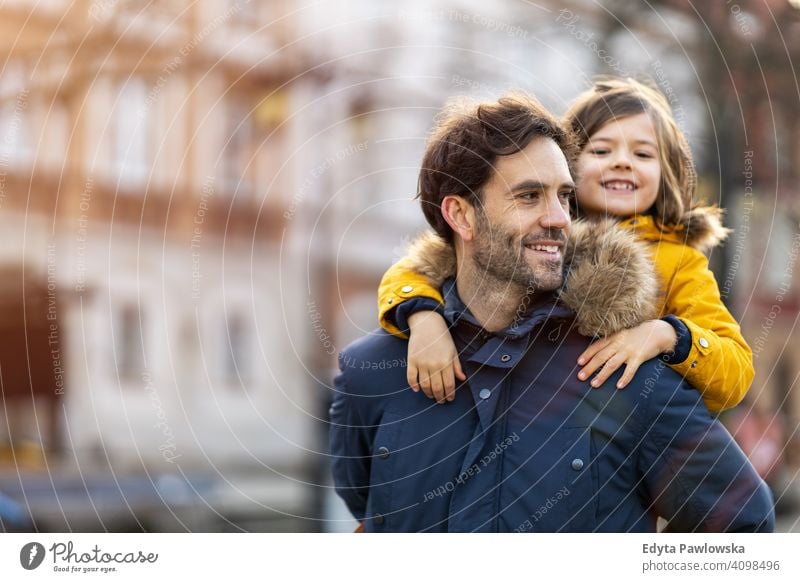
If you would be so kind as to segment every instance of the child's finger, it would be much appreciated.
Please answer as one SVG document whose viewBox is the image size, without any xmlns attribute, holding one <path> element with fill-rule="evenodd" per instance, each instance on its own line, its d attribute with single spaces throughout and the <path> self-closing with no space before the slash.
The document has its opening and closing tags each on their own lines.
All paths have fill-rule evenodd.
<svg viewBox="0 0 800 582">
<path fill-rule="evenodd" d="M 446 401 L 446 397 L 445 393 L 444 384 L 441 372 L 437 370 L 437 371 L 431 373 L 432 384 L 432 391 L 437 402 L 437 403 L 442 404 Z"/>
<path fill-rule="evenodd" d="M 616 354 L 608 359 L 605 365 L 591 382 L 591 385 L 596 388 L 600 387 L 608 378 L 612 374 L 624 363 L 624 357 L 619 354 Z"/>
<path fill-rule="evenodd" d="M 628 361 L 626 365 L 625 371 L 617 383 L 616 387 L 619 389 L 623 389 L 630 383 L 641 364 L 641 361 Z"/>
<path fill-rule="evenodd" d="M 583 365 L 587 362 L 591 360 L 596 354 L 606 347 L 608 343 L 606 338 L 602 338 L 590 344 L 590 346 L 579 356 L 578 360 L 578 364 Z"/>
<path fill-rule="evenodd" d="M 416 392 L 419 392 L 420 388 L 418 381 L 418 372 L 417 367 L 409 363 L 407 370 L 407 381 L 411 389 Z"/>
<path fill-rule="evenodd" d="M 586 380 L 592 376 L 597 371 L 614 355 L 614 350 L 610 348 L 607 348 L 594 355 L 588 363 L 579 372 L 577 377 L 581 380 Z"/>
<path fill-rule="evenodd" d="M 453 365 L 455 372 L 455 376 L 458 380 L 462 381 L 466 381 L 466 376 L 462 369 L 460 361 L 456 355 L 453 361 Z"/>
<path fill-rule="evenodd" d="M 454 371 L 453 366 L 447 366 L 442 373 L 445 395 L 447 401 L 452 402 L 455 397 L 455 382 Z"/>
<path fill-rule="evenodd" d="M 422 370 L 419 372 L 420 384 L 421 388 L 424 394 L 429 398 L 434 398 L 434 394 L 432 390 L 432 383 L 429 375 L 427 370 Z"/>
</svg>

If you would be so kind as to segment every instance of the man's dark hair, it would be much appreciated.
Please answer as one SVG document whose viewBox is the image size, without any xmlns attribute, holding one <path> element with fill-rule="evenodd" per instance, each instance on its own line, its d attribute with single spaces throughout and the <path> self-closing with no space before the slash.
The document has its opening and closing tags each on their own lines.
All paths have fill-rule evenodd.
<svg viewBox="0 0 800 582">
<path fill-rule="evenodd" d="M 523 93 L 515 92 L 506 95 L 494 102 L 477 103 L 460 100 L 452 102 L 445 107 L 428 142 L 419 175 L 417 196 L 421 202 L 424 215 L 437 234 L 449 242 L 453 241 L 453 232 L 441 214 L 442 199 L 449 195 L 460 195 L 479 209 L 482 204 L 482 187 L 490 179 L 497 156 L 513 155 L 524 149 L 537 137 L 549 138 L 555 141 L 571 165 L 575 154 L 572 136 L 536 99 Z"/>
</svg>

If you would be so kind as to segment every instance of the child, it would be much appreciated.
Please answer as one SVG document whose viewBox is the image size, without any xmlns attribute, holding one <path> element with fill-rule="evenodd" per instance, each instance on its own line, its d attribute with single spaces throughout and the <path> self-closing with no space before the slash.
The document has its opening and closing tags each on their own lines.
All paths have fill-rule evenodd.
<svg viewBox="0 0 800 582">
<path fill-rule="evenodd" d="M 695 186 L 695 172 L 689 146 L 676 123 L 662 93 L 634 80 L 602 80 L 577 98 L 566 114 L 566 123 L 576 135 L 580 152 L 577 161 L 577 214 L 588 219 L 617 218 L 620 228 L 628 229 L 648 244 L 661 285 L 660 308 L 662 319 L 651 320 L 593 342 L 578 359 L 580 380 L 592 378 L 591 386 L 598 387 L 624 363 L 625 370 L 616 387 L 625 388 L 642 362 L 660 355 L 664 334 L 671 334 L 675 351 L 664 361 L 701 392 L 709 409 L 714 412 L 735 406 L 742 400 L 753 379 L 752 353 L 733 317 L 722 303 L 717 285 L 703 253 L 723 241 L 729 231 L 721 225 L 721 210 L 711 207 L 691 207 Z M 441 403 L 454 399 L 456 380 L 466 380 L 444 318 L 436 311 L 443 299 L 438 289 L 443 280 L 433 280 L 420 273 L 443 272 L 441 265 L 426 263 L 424 248 L 415 262 L 407 258 L 386 271 L 379 292 L 379 321 L 386 330 L 403 338 L 409 332 L 408 383 Z"/>
</svg>

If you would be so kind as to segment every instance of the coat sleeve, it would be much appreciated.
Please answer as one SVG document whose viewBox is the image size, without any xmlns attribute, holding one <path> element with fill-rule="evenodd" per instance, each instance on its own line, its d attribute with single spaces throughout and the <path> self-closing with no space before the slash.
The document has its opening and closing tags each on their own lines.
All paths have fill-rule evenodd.
<svg viewBox="0 0 800 582">
<path fill-rule="evenodd" d="M 643 478 L 642 483 L 655 511 L 669 521 L 668 531 L 693 532 L 768 532 L 774 530 L 774 515 L 772 497 L 768 488 L 725 428 L 709 414 L 698 393 L 670 373 L 668 378 L 659 382 L 648 396 L 647 413 L 642 416 L 643 421 L 638 444 L 638 465 Z"/>
<path fill-rule="evenodd" d="M 443 305 L 443 297 L 441 293 L 426 276 L 415 271 L 410 260 L 406 258 L 400 261 L 388 269 L 384 275 L 380 284 L 378 294 L 378 301 L 379 323 L 384 330 L 406 340 L 408 336 L 395 323 L 388 313 L 407 300 L 417 298 L 430 298 Z"/>
<path fill-rule="evenodd" d="M 738 324 L 722 302 L 716 279 L 708 267 L 708 261 L 702 253 L 688 246 L 683 246 L 672 280 L 666 286 L 666 311 L 677 316 L 687 327 L 691 334 L 691 348 L 688 356 L 683 362 L 670 366 L 703 394 L 703 398 L 710 411 L 715 412 L 736 406 L 743 399 L 755 375 L 751 350 L 744 338 Z"/>
<path fill-rule="evenodd" d="M 333 478 L 336 492 L 344 501 L 350 511 L 357 520 L 363 520 L 367 505 L 371 462 L 371 428 L 364 423 L 358 408 L 360 404 L 358 396 L 349 395 L 344 370 L 336 378 L 334 382 L 335 393 L 329 413 L 330 419 L 330 432 L 329 436 Z"/>
</svg>

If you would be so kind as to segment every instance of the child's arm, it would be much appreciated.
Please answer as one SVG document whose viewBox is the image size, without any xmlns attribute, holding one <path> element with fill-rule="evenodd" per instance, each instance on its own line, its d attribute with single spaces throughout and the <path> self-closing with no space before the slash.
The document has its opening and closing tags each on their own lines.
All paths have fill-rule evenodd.
<svg viewBox="0 0 800 582">
<path fill-rule="evenodd" d="M 670 365 L 674 370 L 684 376 L 689 383 L 701 392 L 704 400 L 711 411 L 716 412 L 735 406 L 743 399 L 755 376 L 751 350 L 741 333 L 739 325 L 722 302 L 716 279 L 708 267 L 708 261 L 702 253 L 689 247 L 684 247 L 672 280 L 666 287 L 666 312 L 673 314 L 688 328 L 691 337 L 689 354 L 683 361 Z"/>
<path fill-rule="evenodd" d="M 378 303 L 379 323 L 386 331 L 404 339 L 408 338 L 408 330 L 401 327 L 395 319 L 398 306 L 411 299 L 426 298 L 435 302 L 434 306 L 443 305 L 443 298 L 439 290 L 446 279 L 455 274 L 455 252 L 451 245 L 433 233 L 426 233 L 419 237 L 412 245 L 407 256 L 387 270 L 380 283 L 378 294 Z M 410 313 L 402 315 L 410 316 Z"/>
<path fill-rule="evenodd" d="M 597 369 L 602 368 L 592 382 L 593 387 L 599 386 L 617 369 L 625 363 L 627 369 L 616 387 L 622 388 L 629 383 L 641 363 L 662 353 L 667 353 L 665 362 L 701 392 L 705 403 L 713 413 L 735 406 L 742 400 L 754 377 L 751 351 L 741 334 L 738 324 L 722 303 L 717 284 L 705 255 L 687 246 L 682 251 L 674 271 L 674 276 L 667 286 L 665 311 L 672 315 L 659 320 L 653 320 L 594 342 L 579 358 L 578 363 L 585 366 L 579 373 L 579 378 L 583 380 L 590 377 Z"/>
<path fill-rule="evenodd" d="M 397 322 L 397 307 L 410 300 L 424 298 L 432 300 L 421 304 L 430 309 L 434 309 L 438 305 L 443 305 L 443 298 L 438 288 L 433 286 L 425 276 L 414 271 L 410 258 L 405 258 L 388 268 L 381 281 L 378 292 L 378 305 L 379 323 L 381 327 L 390 333 L 404 339 L 408 339 L 407 318 Z"/>
<path fill-rule="evenodd" d="M 443 298 L 438 288 L 447 276 L 453 274 L 455 261 L 453 249 L 439 238 L 431 235 L 425 235 L 416 241 L 410 250 L 409 256 L 394 265 L 385 273 L 379 288 L 379 323 L 387 331 L 403 338 L 409 338 L 407 377 L 410 387 L 415 391 L 421 390 L 430 398 L 434 398 L 440 403 L 454 400 L 456 379 L 465 380 L 456 349 L 445 319 L 435 310 L 443 304 Z"/>
<path fill-rule="evenodd" d="M 461 368 L 456 348 L 445 319 L 436 311 L 420 311 L 407 318 L 411 330 L 408 350 L 407 379 L 410 386 L 414 391 L 422 390 L 429 398 L 433 398 L 440 404 L 455 399 L 456 379 L 463 381 L 467 379 Z"/>
</svg>

